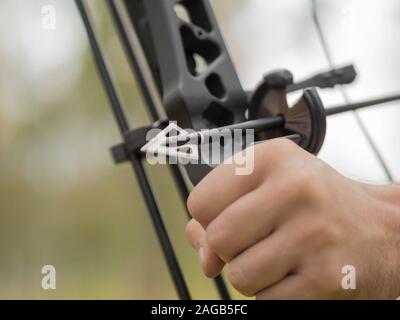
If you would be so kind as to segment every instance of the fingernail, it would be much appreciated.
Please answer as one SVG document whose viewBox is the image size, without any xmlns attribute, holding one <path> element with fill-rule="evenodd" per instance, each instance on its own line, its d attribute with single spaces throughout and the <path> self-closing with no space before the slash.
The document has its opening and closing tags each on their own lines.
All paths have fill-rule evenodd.
<svg viewBox="0 0 400 320">
<path fill-rule="evenodd" d="M 200 247 L 198 250 L 198 255 L 201 263 L 203 263 L 204 255 L 204 251 L 203 247 Z"/>
</svg>

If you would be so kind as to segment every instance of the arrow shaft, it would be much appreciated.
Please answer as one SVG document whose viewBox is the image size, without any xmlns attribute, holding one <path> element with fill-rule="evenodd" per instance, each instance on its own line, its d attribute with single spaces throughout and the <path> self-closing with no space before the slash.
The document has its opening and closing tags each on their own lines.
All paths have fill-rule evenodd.
<svg viewBox="0 0 400 320">
<path fill-rule="evenodd" d="M 246 130 L 254 130 L 254 132 L 258 132 L 264 130 L 273 129 L 283 127 L 285 121 L 283 116 L 275 116 L 277 117 L 264 118 L 253 120 L 227 126 L 206 130 L 188 133 L 183 135 L 175 136 L 165 139 L 164 143 L 167 145 L 171 145 L 181 143 L 183 142 L 196 141 L 200 144 L 206 143 L 210 139 L 217 137 L 230 131 L 239 130 L 245 131 Z"/>
</svg>

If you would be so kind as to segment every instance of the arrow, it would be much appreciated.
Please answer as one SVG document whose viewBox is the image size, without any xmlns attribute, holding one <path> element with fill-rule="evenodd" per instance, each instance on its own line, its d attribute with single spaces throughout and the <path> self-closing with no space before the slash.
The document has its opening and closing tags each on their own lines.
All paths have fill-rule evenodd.
<svg viewBox="0 0 400 320">
<path fill-rule="evenodd" d="M 211 141 L 218 141 L 226 131 L 228 127 L 218 128 L 209 130 L 194 132 L 188 132 L 180 127 L 175 123 L 170 123 L 167 127 L 158 134 L 140 149 L 141 152 L 146 154 L 147 157 L 160 157 L 158 156 L 173 157 L 182 160 L 199 160 L 199 146 L 207 144 Z M 282 137 L 293 141 L 297 143 L 301 141 L 301 134 L 292 134 Z M 258 141 L 253 143 L 249 146 L 259 144 L 265 141 Z"/>
<path fill-rule="evenodd" d="M 156 157 L 160 156 L 173 157 L 179 159 L 195 160 L 199 160 L 199 156 L 198 147 L 193 144 L 187 143 L 183 145 L 178 145 L 178 143 L 168 143 L 169 139 L 181 139 L 179 138 L 190 134 L 187 131 L 181 128 L 175 123 L 171 122 L 168 126 L 153 138 L 139 150 L 148 157 Z"/>
</svg>

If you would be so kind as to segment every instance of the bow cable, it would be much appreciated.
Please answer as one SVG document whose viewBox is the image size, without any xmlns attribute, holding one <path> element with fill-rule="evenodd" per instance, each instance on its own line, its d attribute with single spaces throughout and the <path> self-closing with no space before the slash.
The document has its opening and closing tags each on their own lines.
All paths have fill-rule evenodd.
<svg viewBox="0 0 400 320">
<path fill-rule="evenodd" d="M 130 155 L 129 159 L 135 172 L 151 217 L 152 222 L 156 230 L 158 238 L 160 244 L 176 289 L 178 294 L 181 299 L 187 300 L 191 299 L 189 292 L 166 229 L 147 177 L 141 160 L 136 155 Z M 91 47 L 94 55 L 95 61 L 108 97 L 112 109 L 122 136 L 130 130 L 128 122 L 123 110 L 122 104 L 115 87 L 101 49 L 89 15 L 89 11 L 83 0 L 75 0 L 78 9 L 86 29 Z"/>
</svg>

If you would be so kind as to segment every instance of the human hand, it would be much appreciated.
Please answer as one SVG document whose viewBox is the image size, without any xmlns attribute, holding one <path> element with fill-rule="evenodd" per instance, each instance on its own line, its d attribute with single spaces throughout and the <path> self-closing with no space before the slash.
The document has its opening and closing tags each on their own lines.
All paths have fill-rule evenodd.
<svg viewBox="0 0 400 320">
<path fill-rule="evenodd" d="M 254 173 L 246 176 L 235 175 L 235 164 L 222 164 L 215 169 L 198 184 L 188 199 L 188 208 L 193 218 L 187 225 L 186 233 L 189 240 L 200 256 L 203 272 L 209 277 L 216 277 L 227 263 L 227 277 L 234 287 L 245 296 L 255 296 L 259 299 L 393 299 L 400 295 L 400 188 L 394 185 L 382 186 L 369 185 L 346 178 L 323 162 L 286 139 L 276 139 L 254 146 Z M 342 288 L 342 268 L 347 265 L 355 266 L 356 274 L 356 290 L 346 290 Z"/>
</svg>

